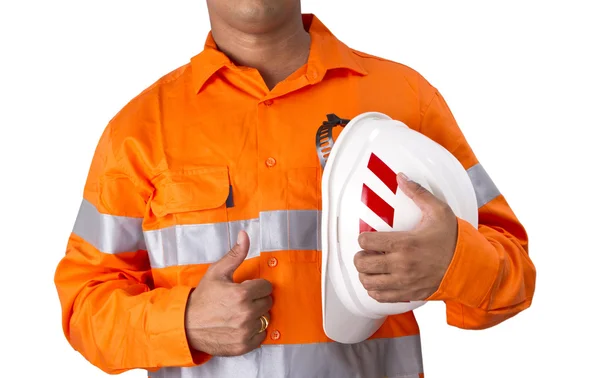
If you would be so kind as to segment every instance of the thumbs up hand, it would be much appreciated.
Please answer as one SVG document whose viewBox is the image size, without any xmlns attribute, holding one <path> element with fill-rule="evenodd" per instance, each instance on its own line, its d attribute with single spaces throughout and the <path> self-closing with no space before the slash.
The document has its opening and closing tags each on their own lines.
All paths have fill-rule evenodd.
<svg viewBox="0 0 600 378">
<path fill-rule="evenodd" d="M 214 356 L 233 356 L 245 354 L 260 346 L 266 335 L 265 329 L 269 319 L 268 312 L 272 306 L 272 287 L 268 280 L 261 279 L 249 280 L 239 284 L 233 282 L 233 275 L 235 271 L 242 263 L 248 254 L 250 241 L 248 235 L 243 231 L 238 234 L 237 244 L 218 261 L 211 265 L 196 288 L 191 294 L 187 304 L 185 320 L 185 326 L 189 344 L 193 349 L 207 353 Z"/>
</svg>

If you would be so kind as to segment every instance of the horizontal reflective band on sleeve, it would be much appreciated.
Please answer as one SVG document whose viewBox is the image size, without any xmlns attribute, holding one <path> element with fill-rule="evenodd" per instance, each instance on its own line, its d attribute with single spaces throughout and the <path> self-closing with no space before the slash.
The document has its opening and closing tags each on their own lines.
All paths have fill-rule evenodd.
<svg viewBox="0 0 600 378">
<path fill-rule="evenodd" d="M 134 252 L 138 250 L 145 250 L 146 248 L 142 230 L 142 218 L 137 218 L 120 216 L 116 216 L 100 213 L 93 204 L 84 199 L 81 204 L 73 230 L 74 234 L 80 237 L 93 246 L 101 252 L 109 254 L 115 254 L 123 252 Z"/>
<path fill-rule="evenodd" d="M 475 190 L 478 206 L 479 207 L 483 206 L 501 194 L 500 192 L 494 183 L 481 164 L 478 163 L 467 170 L 469 176 L 473 186 Z"/>
<path fill-rule="evenodd" d="M 319 377 L 389 377 L 418 378 L 423 371 L 420 336 L 408 336 L 396 338 L 367 340 L 361 343 L 349 345 L 331 342 L 325 343 L 286 345 L 265 345 L 243 356 L 231 357 L 213 357 L 207 362 L 199 366 L 184 368 L 164 368 L 148 374 L 152 378 L 190 378 L 213 377 L 242 378 L 268 378 L 279 377 L 296 378 Z"/>
<path fill-rule="evenodd" d="M 213 263 L 218 260 L 234 246 L 239 231 L 243 230 L 248 233 L 250 240 L 250 249 L 247 258 L 257 257 L 262 252 L 293 250 L 320 250 L 320 211 L 306 211 L 280 211 L 264 212 L 256 219 L 223 223 L 188 225 L 178 225 L 166 228 L 144 232 L 152 268 L 161 268 L 180 265 Z"/>
</svg>

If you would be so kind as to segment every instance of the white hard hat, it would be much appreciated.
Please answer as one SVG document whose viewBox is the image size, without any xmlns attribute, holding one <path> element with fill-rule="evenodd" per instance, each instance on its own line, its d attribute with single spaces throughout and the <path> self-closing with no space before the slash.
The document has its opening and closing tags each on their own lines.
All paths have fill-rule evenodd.
<svg viewBox="0 0 600 378">
<path fill-rule="evenodd" d="M 359 280 L 359 275 L 354 263 L 354 255 L 361 250 L 357 238 L 362 231 L 374 230 L 379 232 L 412 230 L 421 218 L 421 210 L 398 187 L 395 174 L 402 172 L 448 204 L 457 216 L 478 227 L 478 208 L 474 189 L 467 173 L 458 160 L 442 146 L 420 133 L 381 113 L 372 112 L 362 114 L 349 121 L 334 144 L 331 130 L 335 122 L 324 123 L 317 134 L 317 148 L 324 170 L 322 180 L 322 306 L 324 331 L 329 338 L 340 343 L 355 343 L 363 341 L 373 335 L 383 323 L 388 315 L 405 313 L 421 306 L 426 302 L 380 303 L 370 297 Z"/>
</svg>

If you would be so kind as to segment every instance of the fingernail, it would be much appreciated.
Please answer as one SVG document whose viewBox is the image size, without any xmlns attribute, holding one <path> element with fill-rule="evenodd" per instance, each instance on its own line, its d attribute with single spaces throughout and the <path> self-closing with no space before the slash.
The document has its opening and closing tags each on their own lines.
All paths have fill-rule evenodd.
<svg viewBox="0 0 600 378">
<path fill-rule="evenodd" d="M 400 172 L 399 175 L 404 181 L 410 181 L 409 179 L 404 173 Z"/>
<path fill-rule="evenodd" d="M 242 243 L 243 237 L 242 232 L 241 230 L 238 234 L 237 241 L 237 245 L 240 245 Z"/>
</svg>

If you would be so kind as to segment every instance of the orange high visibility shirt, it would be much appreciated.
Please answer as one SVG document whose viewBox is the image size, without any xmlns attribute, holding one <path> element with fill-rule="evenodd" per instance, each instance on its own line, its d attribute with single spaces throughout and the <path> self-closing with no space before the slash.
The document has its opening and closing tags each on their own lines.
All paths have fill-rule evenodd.
<svg viewBox="0 0 600 378">
<path fill-rule="evenodd" d="M 330 113 L 348 119 L 367 111 L 382 112 L 437 141 L 457 157 L 472 178 L 479 205 L 479 228 L 460 220 L 456 253 L 438 291 L 429 300 L 445 301 L 449 325 L 472 329 L 490 327 L 529 307 L 535 287 L 535 269 L 528 256 L 526 232 L 473 153 L 439 92 L 415 71 L 403 65 L 355 51 L 342 43 L 313 15 L 303 15 L 312 40 L 308 63 L 269 92 L 257 70 L 234 65 L 216 46 L 209 32 L 205 49 L 188 64 L 163 77 L 127 104 L 109 123 L 99 141 L 85 186 L 82 204 L 64 257 L 56 269 L 55 281 L 62 306 L 63 330 L 70 344 L 95 366 L 113 374 L 136 368 L 147 369 L 151 377 L 423 377 L 423 368 L 418 325 L 412 312 L 392 317 L 369 340 L 350 346 L 329 341 L 322 328 L 320 288 L 320 186 L 321 170 L 315 147 L 316 131 Z M 189 292 L 196 286 L 210 264 L 225 254 L 233 245 L 239 229 L 249 232 L 251 245 L 249 256 L 234 276 L 235 281 L 262 278 L 272 281 L 274 304 L 264 346 L 243 356 L 223 358 L 189 350 L 184 327 L 184 314 Z"/>
</svg>

